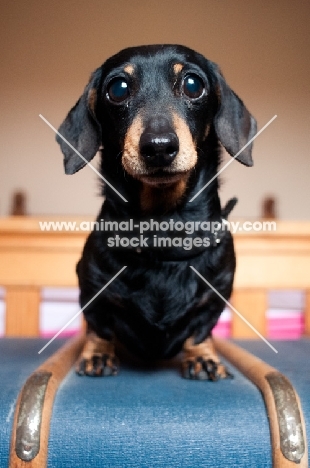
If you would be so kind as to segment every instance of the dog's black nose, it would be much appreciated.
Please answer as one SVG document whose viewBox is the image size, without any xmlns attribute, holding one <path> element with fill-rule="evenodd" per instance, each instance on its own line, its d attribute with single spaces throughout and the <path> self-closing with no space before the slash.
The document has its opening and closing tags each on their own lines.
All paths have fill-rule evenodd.
<svg viewBox="0 0 310 468">
<path fill-rule="evenodd" d="M 148 166 L 157 167 L 162 167 L 170 165 L 176 156 L 179 150 L 179 142 L 178 137 L 165 117 L 154 117 L 148 124 L 141 136 L 140 141 L 140 153 Z"/>
</svg>

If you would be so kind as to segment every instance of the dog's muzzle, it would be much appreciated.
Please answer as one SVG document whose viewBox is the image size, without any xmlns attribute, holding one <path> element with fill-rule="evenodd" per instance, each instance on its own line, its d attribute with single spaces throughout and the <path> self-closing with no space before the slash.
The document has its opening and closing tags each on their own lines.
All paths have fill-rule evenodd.
<svg viewBox="0 0 310 468">
<path fill-rule="evenodd" d="M 140 153 L 145 162 L 148 167 L 156 167 L 160 168 L 168 166 L 171 164 L 177 155 L 179 150 L 179 141 L 175 132 L 166 117 L 155 116 L 149 121 L 141 136 L 139 145 Z"/>
</svg>

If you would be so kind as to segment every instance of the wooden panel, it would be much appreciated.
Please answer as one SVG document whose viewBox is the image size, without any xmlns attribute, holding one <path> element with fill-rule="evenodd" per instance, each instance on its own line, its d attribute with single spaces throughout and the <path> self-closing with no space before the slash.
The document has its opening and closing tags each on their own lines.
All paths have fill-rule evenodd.
<svg viewBox="0 0 310 468">
<path fill-rule="evenodd" d="M 235 280 L 235 287 L 239 288 L 246 287 L 253 287 L 273 289 L 304 289 L 309 288 L 310 282 L 310 255 L 297 254 L 293 255 L 288 252 L 282 255 L 272 254 L 267 255 L 263 253 L 259 254 L 255 252 L 241 253 L 236 252 L 237 260 L 237 266 Z"/>
<path fill-rule="evenodd" d="M 77 226 L 76 230 L 70 231 L 41 231 L 38 218 L 17 218 L 0 219 L 0 284 L 6 286 L 20 285 L 51 286 L 57 287 L 76 286 L 77 282 L 75 268 L 81 254 L 88 232 L 81 231 L 79 227 L 82 220 L 78 218 L 60 218 L 60 222 L 75 222 Z M 49 222 L 57 219 L 47 218 Z M 89 219 L 85 222 L 90 224 Z"/>
<path fill-rule="evenodd" d="M 73 251 L 67 251 L 60 249 L 56 251 L 46 249 L 38 250 L 25 250 L 18 251 L 14 250 L 8 251 L 0 251 L 0 284 L 5 286 L 22 285 L 29 286 L 27 285 L 59 287 L 76 286 L 77 280 L 75 268 L 81 254 L 81 250 Z"/>
<path fill-rule="evenodd" d="M 41 231 L 39 223 L 43 219 L 32 217 L 0 219 L 0 285 L 19 285 L 76 286 L 75 266 L 79 258 L 88 233 L 80 228 L 82 220 L 91 225 L 91 219 L 47 217 L 47 221 L 63 221 L 76 223 L 76 230 L 70 231 Z M 237 261 L 237 267 L 235 281 L 235 288 L 293 288 L 308 289 L 310 285 L 310 222 L 283 222 L 277 221 L 277 230 L 273 232 L 252 232 L 239 231 L 234 236 Z"/>
<path fill-rule="evenodd" d="M 234 239 L 237 261 L 237 266 L 235 280 L 235 288 L 260 288 L 289 289 L 293 288 L 302 289 L 306 289 L 310 287 L 310 222 L 290 222 L 276 221 L 276 231 L 272 232 L 247 232 L 241 231 L 234 235 Z"/>
<path fill-rule="evenodd" d="M 39 316 L 40 294 L 39 288 L 33 287 L 25 287 L 22 286 L 18 287 L 8 287 L 6 293 L 6 336 L 15 336 L 32 337 L 39 336 Z"/>
<path fill-rule="evenodd" d="M 256 330 L 264 336 L 266 336 L 266 321 L 267 299 L 267 291 L 263 289 L 236 289 L 233 294 L 231 303 L 234 307 Z M 257 338 L 257 334 L 232 310 L 232 338 Z"/>
<path fill-rule="evenodd" d="M 17 287 L 16 292 L 21 286 L 38 287 L 48 286 L 61 287 L 73 287 L 77 285 L 75 266 L 80 257 L 88 232 L 84 229 L 93 222 L 93 218 L 27 217 L 0 218 L 0 286 Z M 235 305 L 263 335 L 266 330 L 265 320 L 262 316 L 267 307 L 264 290 L 273 289 L 302 289 L 310 291 L 310 222 L 276 222 L 276 231 L 272 232 L 237 231 L 234 237 L 237 261 L 237 267 L 235 279 Z M 39 221 L 53 221 L 76 222 L 76 230 L 41 231 Z M 254 336 L 252 331 L 234 314 L 233 328 L 234 336 Z M 9 305 L 8 324 L 15 321 L 21 306 L 18 298 L 7 297 L 18 309 L 13 313 L 13 306 Z M 307 299 L 306 330 L 310 335 L 310 301 L 308 292 Z"/>
</svg>

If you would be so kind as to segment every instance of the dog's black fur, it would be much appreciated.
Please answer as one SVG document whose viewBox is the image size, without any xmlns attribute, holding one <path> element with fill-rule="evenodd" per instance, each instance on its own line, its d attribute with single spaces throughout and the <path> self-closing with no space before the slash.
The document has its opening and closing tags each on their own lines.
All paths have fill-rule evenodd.
<svg viewBox="0 0 310 468">
<path fill-rule="evenodd" d="M 220 161 L 220 142 L 233 157 L 256 133 L 256 123 L 241 101 L 226 83 L 217 65 L 190 49 L 176 45 L 156 45 L 128 48 L 110 58 L 94 72 L 83 94 L 58 130 L 88 161 L 82 160 L 61 138 L 57 138 L 65 157 L 65 172 L 72 175 L 91 160 L 102 145 L 101 174 L 127 199 L 126 203 L 109 185 L 104 185 L 105 200 L 97 220 L 142 220 L 149 219 L 183 221 L 222 221 L 233 206 L 233 201 L 223 214 L 218 194 L 218 178 L 214 179 L 192 203 L 191 198 L 216 175 Z M 194 267 L 227 300 L 231 295 L 235 266 L 235 258 L 232 237 L 228 231 L 220 231 L 217 236 L 209 232 L 210 246 L 185 250 L 181 247 L 163 248 L 152 247 L 151 239 L 154 233 L 145 233 L 150 240 L 148 248 L 112 248 L 107 245 L 108 239 L 116 233 L 92 231 L 87 241 L 77 269 L 81 293 L 80 298 L 82 308 L 125 264 L 127 268 L 84 310 L 86 320 L 94 334 L 109 342 L 116 338 L 132 352 L 147 359 L 168 358 L 178 354 L 186 340 L 192 337 L 194 347 L 208 339 L 225 305 L 222 299 L 205 284 L 189 266 Z M 251 149 L 251 144 L 235 159 L 247 166 L 252 166 Z M 88 374 L 103 374 L 107 359 L 107 355 L 102 361 L 100 373 L 91 369 Z M 168 233 L 163 236 L 189 236 L 181 232 Z M 185 371 L 184 376 L 198 378 L 197 373 Z M 191 237 L 205 237 L 205 233 L 196 231 Z M 191 147 L 191 161 L 187 160 L 187 147 Z M 125 232 L 126 237 L 137 236 L 132 232 Z M 189 131 L 185 136 L 183 122 Z"/>
</svg>

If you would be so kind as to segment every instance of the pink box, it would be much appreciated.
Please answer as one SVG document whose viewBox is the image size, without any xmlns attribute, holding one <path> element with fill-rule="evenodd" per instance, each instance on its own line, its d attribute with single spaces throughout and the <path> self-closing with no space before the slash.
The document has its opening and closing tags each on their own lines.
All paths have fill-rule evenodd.
<svg viewBox="0 0 310 468">
<path fill-rule="evenodd" d="M 217 324 L 213 330 L 212 334 L 221 338 L 229 338 L 231 335 L 231 311 L 227 308 L 225 308 L 225 309 L 221 315 L 219 320 Z"/>
<path fill-rule="evenodd" d="M 270 309 L 267 313 L 267 337 L 271 339 L 300 339 L 303 333 L 304 329 L 304 320 L 303 311 L 301 310 Z"/>
</svg>

